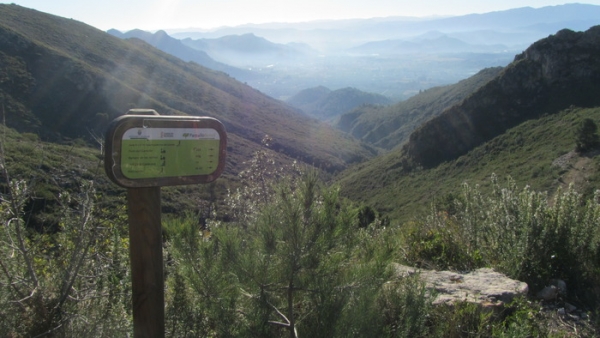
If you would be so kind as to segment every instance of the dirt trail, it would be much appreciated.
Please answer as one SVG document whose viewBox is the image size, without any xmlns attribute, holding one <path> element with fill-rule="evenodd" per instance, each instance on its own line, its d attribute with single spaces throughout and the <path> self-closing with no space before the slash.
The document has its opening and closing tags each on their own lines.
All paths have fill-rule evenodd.
<svg viewBox="0 0 600 338">
<path fill-rule="evenodd" d="M 594 172 L 592 156 L 581 156 L 574 151 L 572 151 L 556 159 L 552 164 L 560 167 L 566 171 L 560 176 L 559 183 L 563 190 L 567 189 L 571 183 L 574 185 L 575 189 L 579 189 L 586 185 L 587 179 Z"/>
</svg>

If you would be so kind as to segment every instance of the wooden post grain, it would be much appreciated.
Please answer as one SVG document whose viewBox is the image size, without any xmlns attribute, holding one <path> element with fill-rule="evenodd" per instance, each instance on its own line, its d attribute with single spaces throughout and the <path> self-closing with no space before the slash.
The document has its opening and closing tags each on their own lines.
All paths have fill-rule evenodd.
<svg viewBox="0 0 600 338">
<path fill-rule="evenodd" d="M 164 337 L 165 332 L 164 315 L 164 289 L 161 222 L 160 187 L 150 187 L 146 188 L 128 188 L 128 197 L 130 256 L 132 276 L 132 295 L 134 334 L 134 338 Z"/>
</svg>

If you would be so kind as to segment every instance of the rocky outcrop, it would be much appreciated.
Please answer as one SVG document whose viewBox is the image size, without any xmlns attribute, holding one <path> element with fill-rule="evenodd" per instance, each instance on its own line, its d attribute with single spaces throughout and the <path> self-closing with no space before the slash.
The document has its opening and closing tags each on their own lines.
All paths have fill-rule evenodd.
<svg viewBox="0 0 600 338">
<path fill-rule="evenodd" d="M 458 104 L 445 110 L 441 115 L 424 124 L 411 135 L 403 149 L 415 163 L 424 167 L 432 167 L 442 162 L 454 159 L 484 142 L 529 119 L 536 118 L 544 114 L 553 114 L 571 106 L 591 107 L 600 105 L 600 26 L 595 26 L 584 32 L 575 32 L 568 30 L 561 30 L 556 34 L 535 43 L 520 55 L 495 78 Z"/>
<path fill-rule="evenodd" d="M 396 263 L 395 268 L 398 277 L 405 277 L 411 275 L 418 274 L 419 278 L 426 284 L 426 288 L 433 290 L 436 297 L 432 304 L 447 304 L 451 305 L 457 302 L 467 302 L 479 304 L 481 307 L 490 308 L 499 307 L 506 303 L 511 302 L 515 297 L 528 294 L 528 286 L 526 283 L 511 279 L 504 275 L 489 268 L 482 268 L 466 273 L 460 273 L 448 271 L 420 270 L 402 265 Z"/>
</svg>

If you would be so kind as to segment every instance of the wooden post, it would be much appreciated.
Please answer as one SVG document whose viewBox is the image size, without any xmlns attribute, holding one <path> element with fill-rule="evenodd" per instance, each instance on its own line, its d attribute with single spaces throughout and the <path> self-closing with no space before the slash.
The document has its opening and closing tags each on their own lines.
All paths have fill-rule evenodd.
<svg viewBox="0 0 600 338">
<path fill-rule="evenodd" d="M 164 291 L 161 220 L 160 187 L 149 187 L 145 188 L 128 188 L 128 204 L 130 251 L 132 291 L 134 338 L 145 338 L 164 337 L 165 333 L 164 314 Z"/>
<path fill-rule="evenodd" d="M 133 317 L 134 337 L 163 338 L 165 334 L 164 309 L 164 291 L 160 194 L 160 187 L 165 186 L 209 183 L 217 179 L 225 169 L 227 142 L 227 134 L 222 123 L 213 118 L 192 116 L 160 116 L 155 110 L 129 110 L 126 115 L 117 118 L 110 124 L 106 134 L 105 169 L 107 176 L 115 183 L 128 189 L 128 204 Z"/>
</svg>

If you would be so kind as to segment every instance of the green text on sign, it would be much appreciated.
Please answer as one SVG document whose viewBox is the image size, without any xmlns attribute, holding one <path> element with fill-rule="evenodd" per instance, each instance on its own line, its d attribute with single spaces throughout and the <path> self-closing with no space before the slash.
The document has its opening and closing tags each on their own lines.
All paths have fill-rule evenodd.
<svg viewBox="0 0 600 338">
<path fill-rule="evenodd" d="M 220 136 L 216 130 L 209 128 L 141 128 L 137 127 L 126 130 L 121 140 L 121 171 L 126 178 L 133 179 L 142 179 L 168 177 L 204 175 L 209 175 L 216 171 L 219 163 Z"/>
</svg>

